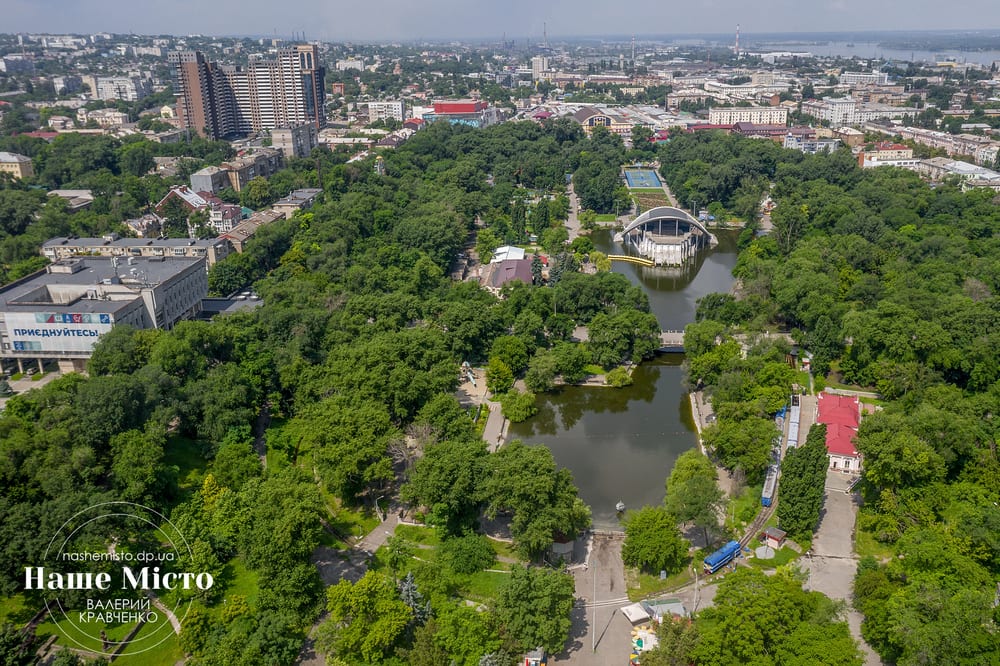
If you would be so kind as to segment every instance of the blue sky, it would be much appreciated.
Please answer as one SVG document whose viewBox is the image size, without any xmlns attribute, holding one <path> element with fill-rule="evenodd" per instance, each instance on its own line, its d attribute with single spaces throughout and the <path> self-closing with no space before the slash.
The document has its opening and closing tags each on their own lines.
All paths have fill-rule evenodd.
<svg viewBox="0 0 1000 666">
<path fill-rule="evenodd" d="M 509 37 L 540 37 L 545 23 L 550 35 L 731 33 L 739 22 L 744 32 L 810 32 L 852 30 L 1000 29 L 1000 3 L 996 0 L 967 0 L 956 7 L 945 6 L 937 0 L 729 0 L 631 0 L 623 4 L 612 0 L 515 0 L 486 2 L 467 0 L 131 0 L 0 0 L 0 32 L 133 32 L 145 34 L 289 34 L 304 31 L 307 39 L 374 41 L 450 37 L 460 38 Z"/>
</svg>

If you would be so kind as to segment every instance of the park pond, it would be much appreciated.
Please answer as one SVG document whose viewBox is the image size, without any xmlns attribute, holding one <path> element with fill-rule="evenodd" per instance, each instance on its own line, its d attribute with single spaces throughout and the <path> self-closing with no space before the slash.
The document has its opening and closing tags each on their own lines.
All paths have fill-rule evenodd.
<svg viewBox="0 0 1000 666">
<path fill-rule="evenodd" d="M 677 457 L 698 443 L 689 402 L 683 382 L 681 354 L 664 354 L 635 368 L 632 386 L 619 389 L 596 387 L 565 387 L 558 391 L 537 396 L 538 414 L 522 423 L 510 425 L 509 438 L 549 447 L 559 465 L 570 469 L 583 500 L 590 505 L 596 528 L 616 529 L 619 525 L 615 507 L 620 500 L 630 509 L 662 502 L 665 492 L 664 483 Z M 696 261 L 683 269 L 654 268 L 622 263 L 615 263 L 613 269 L 644 288 L 662 329 L 681 329 L 694 320 L 696 301 L 707 293 L 731 291 L 737 250 L 735 232 L 715 232 L 720 242 L 716 248 L 699 254 Z M 611 254 L 623 252 L 612 240 L 610 232 L 602 231 L 593 235 L 598 250 Z"/>
</svg>

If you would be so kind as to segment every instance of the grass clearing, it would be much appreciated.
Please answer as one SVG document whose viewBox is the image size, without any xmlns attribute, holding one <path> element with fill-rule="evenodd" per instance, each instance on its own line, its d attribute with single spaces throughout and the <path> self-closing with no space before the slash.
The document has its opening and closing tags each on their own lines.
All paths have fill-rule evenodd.
<svg viewBox="0 0 1000 666">
<path fill-rule="evenodd" d="M 114 661 L 115 665 L 132 666 L 172 666 L 184 660 L 184 654 L 179 645 L 177 636 L 171 631 L 170 635 L 158 645 L 140 653 L 121 656 Z M 132 641 L 139 642 L 149 638 L 152 634 L 152 628 L 145 624 Z M 158 640 L 164 636 L 158 635 L 154 640 Z"/>
<path fill-rule="evenodd" d="M 363 537 L 375 529 L 380 523 L 379 518 L 375 515 L 373 510 L 366 508 L 357 508 L 344 506 L 335 498 L 324 490 L 323 495 L 328 504 L 333 511 L 333 518 L 329 520 L 332 527 L 339 533 L 350 536 Z"/>
<path fill-rule="evenodd" d="M 871 556 L 880 561 L 884 561 L 893 557 L 894 553 L 893 546 L 877 541 L 872 533 L 864 530 L 857 530 L 854 546 L 855 552 L 861 557 Z"/>
<path fill-rule="evenodd" d="M 690 567 L 690 559 L 681 571 L 669 576 L 662 580 L 658 575 L 649 574 L 632 567 L 626 567 L 625 572 L 627 595 L 632 602 L 675 590 L 693 581 L 694 577 Z"/>
<path fill-rule="evenodd" d="M 108 641 L 113 642 L 123 640 L 136 624 L 134 623 L 105 623 L 95 619 L 80 619 L 77 613 L 85 608 L 81 607 L 74 609 L 66 608 L 66 614 L 71 620 L 61 619 L 58 625 L 49 617 L 36 627 L 36 635 L 43 641 L 55 635 L 60 646 L 83 649 L 98 653 L 103 651 L 100 633 L 104 630 Z M 157 623 L 150 623 L 150 632 L 173 631 L 165 614 L 158 613 Z"/>
<path fill-rule="evenodd" d="M 725 509 L 725 528 L 732 533 L 741 533 L 747 526 L 751 524 L 760 508 L 760 501 L 763 484 L 745 487 L 741 493 L 735 498 L 730 498 Z"/>
<path fill-rule="evenodd" d="M 474 601 L 487 602 L 495 599 L 501 586 L 510 578 L 509 574 L 499 573 L 487 571 L 481 571 L 468 576 L 468 584 L 462 587 L 463 591 L 468 598 Z"/>
<path fill-rule="evenodd" d="M 615 214 L 611 213 L 606 214 L 597 214 L 595 220 L 595 221 L 600 222 L 615 222 L 617 218 Z"/>
<path fill-rule="evenodd" d="M 512 543 L 488 538 L 498 558 L 506 558 L 521 561 L 523 560 L 517 553 Z"/>
<path fill-rule="evenodd" d="M 602 366 L 595 364 L 588 364 L 584 366 L 584 372 L 589 375 L 604 375 L 605 371 Z"/>
<path fill-rule="evenodd" d="M 394 534 L 416 544 L 436 547 L 441 544 L 441 540 L 437 530 L 433 528 L 408 525 L 398 525 Z"/>
<path fill-rule="evenodd" d="M 251 607 L 255 607 L 259 592 L 258 577 L 257 573 L 247 568 L 242 559 L 238 557 L 229 561 L 224 568 L 224 579 L 227 583 L 225 591 L 225 597 L 231 597 L 237 595 L 243 596 Z"/>
<path fill-rule="evenodd" d="M 513 564 L 510 560 L 522 562 L 514 550 L 512 545 L 505 542 L 487 538 L 494 550 L 497 560 L 489 567 L 491 571 L 483 570 L 470 575 L 452 573 L 446 564 L 441 567 L 441 574 L 452 579 L 457 596 L 482 603 L 487 603 L 494 599 L 499 589 L 509 577 L 509 572 Z M 401 577 L 409 570 L 418 565 L 418 561 L 431 562 L 440 562 L 440 547 L 443 542 L 440 531 L 436 528 L 407 525 L 398 525 L 395 533 L 397 537 L 401 537 L 411 544 L 413 558 L 410 564 L 404 565 L 396 574 Z M 388 573 L 390 570 L 388 562 L 388 550 L 386 546 L 382 546 L 375 552 L 371 568 Z M 500 561 L 501 557 L 509 561 Z"/>
<path fill-rule="evenodd" d="M 799 553 L 786 546 L 775 552 L 775 558 L 764 560 L 754 557 L 745 559 L 751 566 L 761 569 L 773 569 L 788 563 L 799 557 Z"/>
</svg>

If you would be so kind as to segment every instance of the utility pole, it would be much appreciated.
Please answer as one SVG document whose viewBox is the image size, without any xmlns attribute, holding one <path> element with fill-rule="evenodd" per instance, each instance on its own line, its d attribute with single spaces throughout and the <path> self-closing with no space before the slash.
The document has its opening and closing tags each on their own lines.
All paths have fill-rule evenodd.
<svg viewBox="0 0 1000 666">
<path fill-rule="evenodd" d="M 597 624 L 596 620 L 597 612 L 597 559 L 595 556 L 594 561 L 593 579 L 594 581 L 594 592 L 592 600 L 593 608 L 593 616 L 591 632 L 592 638 L 592 652 L 596 652 L 596 636 Z"/>
</svg>

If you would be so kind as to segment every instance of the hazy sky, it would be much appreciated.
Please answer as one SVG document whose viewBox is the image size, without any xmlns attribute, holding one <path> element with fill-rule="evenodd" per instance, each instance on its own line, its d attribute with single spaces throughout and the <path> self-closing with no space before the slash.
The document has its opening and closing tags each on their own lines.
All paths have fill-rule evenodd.
<svg viewBox="0 0 1000 666">
<path fill-rule="evenodd" d="M 688 0 L 631 0 L 623 3 L 610 0 L 319 0 L 57 0 L 0 0 L 0 32 L 108 32 L 152 34 L 289 34 L 304 31 L 307 39 L 375 41 L 432 38 L 534 37 L 540 37 L 545 23 L 550 37 L 616 34 L 730 33 L 739 22 L 744 32 L 813 32 L 851 30 L 1000 29 L 1000 2 L 996 0 L 967 0 L 958 7 L 944 5 L 938 0 Z"/>
</svg>

